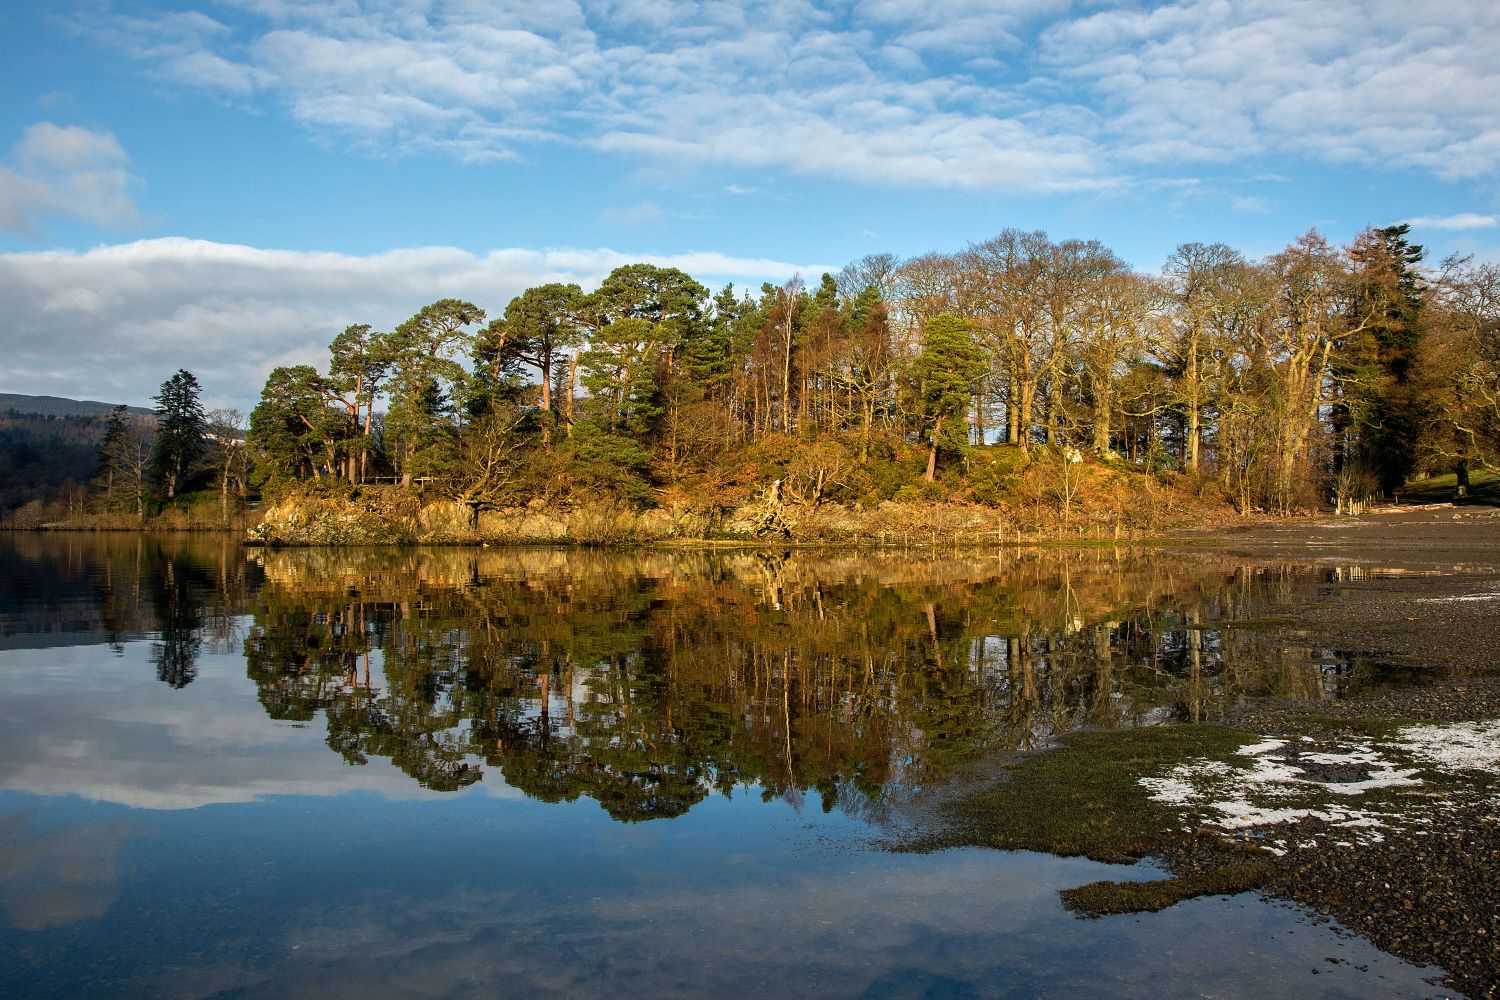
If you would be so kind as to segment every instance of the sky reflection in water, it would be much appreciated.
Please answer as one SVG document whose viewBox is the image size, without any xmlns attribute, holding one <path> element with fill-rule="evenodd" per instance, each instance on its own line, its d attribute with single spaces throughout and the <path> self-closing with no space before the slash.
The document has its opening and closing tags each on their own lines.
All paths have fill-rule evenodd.
<svg viewBox="0 0 1500 1000">
<path fill-rule="evenodd" d="M 1318 698 L 1359 680 L 1346 665 L 1319 667 L 1326 651 L 1278 649 L 1255 623 L 1321 584 L 1320 574 L 1086 554 L 980 565 L 952 560 L 489 553 L 249 553 L 192 542 L 27 540 L 7 551 L 0 640 L 0 994 L 19 996 L 102 994 L 170 996 L 599 995 L 1053 996 L 1058 995 L 1426 995 L 1430 974 L 1256 897 L 1194 900 L 1153 916 L 1079 920 L 1061 910 L 1056 890 L 1101 878 L 1150 878 L 1153 871 L 1024 853 L 957 851 L 924 857 L 874 850 L 887 810 L 988 754 L 1030 745 L 1055 729 L 1216 714 L 1241 694 L 1297 690 Z M 1204 642 L 1184 643 L 1182 625 L 1202 625 Z"/>
</svg>

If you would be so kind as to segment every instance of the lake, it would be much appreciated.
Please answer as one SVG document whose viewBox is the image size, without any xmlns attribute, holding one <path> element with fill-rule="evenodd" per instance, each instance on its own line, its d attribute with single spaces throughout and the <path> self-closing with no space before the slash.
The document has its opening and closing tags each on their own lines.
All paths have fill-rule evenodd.
<svg viewBox="0 0 1500 1000">
<path fill-rule="evenodd" d="M 1440 970 L 1409 965 L 1304 909 L 1251 894 L 1193 899 L 1155 914 L 1081 919 L 1062 908 L 1058 891 L 1092 881 L 1159 878 L 1158 868 L 974 848 L 913 855 L 887 849 L 926 814 L 923 803 L 1072 731 L 1217 721 L 1251 698 L 1325 701 L 1404 678 L 1360 657 L 1287 638 L 1285 609 L 1369 572 L 1153 550 L 1009 550 L 983 553 L 518 549 L 258 550 L 215 537 L 16 535 L 0 538 L 0 995 L 201 997 L 538 996 L 1427 996 Z"/>
</svg>

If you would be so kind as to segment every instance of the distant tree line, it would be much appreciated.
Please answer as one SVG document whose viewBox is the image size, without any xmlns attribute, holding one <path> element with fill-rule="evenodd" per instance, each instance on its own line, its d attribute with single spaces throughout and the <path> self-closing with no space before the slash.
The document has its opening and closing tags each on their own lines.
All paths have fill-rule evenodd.
<svg viewBox="0 0 1500 1000">
<path fill-rule="evenodd" d="M 1463 484 L 1471 467 L 1494 461 L 1500 407 L 1500 268 L 1456 259 L 1427 271 L 1405 225 L 1363 231 L 1347 248 L 1332 247 L 1314 230 L 1263 261 L 1252 262 L 1224 244 L 1183 244 L 1157 276 L 1135 273 L 1102 243 L 1010 230 L 950 254 L 868 256 L 808 287 L 798 278 L 748 294 L 728 286 L 715 295 L 681 270 L 638 264 L 617 268 L 590 294 L 569 283 L 528 288 L 494 318 L 469 301 L 439 299 L 388 333 L 354 324 L 334 338 L 326 371 L 300 365 L 273 370 L 249 422 L 262 477 L 273 483 L 326 477 L 358 484 L 381 478 L 444 490 L 476 510 L 530 496 L 613 494 L 648 504 L 659 491 L 685 490 L 701 496 L 743 480 L 747 466 L 780 476 L 815 500 L 886 494 L 941 478 L 962 491 L 970 449 L 978 445 L 1077 449 L 1140 468 L 1173 469 L 1217 483 L 1239 508 L 1283 512 L 1327 498 L 1387 494 L 1418 472 L 1452 469 Z"/>
<path fill-rule="evenodd" d="M 63 510 L 81 511 L 87 504 L 87 485 L 94 470 L 99 442 L 98 419 L 80 415 L 49 415 L 0 409 L 0 515 L 47 497 Z"/>
</svg>

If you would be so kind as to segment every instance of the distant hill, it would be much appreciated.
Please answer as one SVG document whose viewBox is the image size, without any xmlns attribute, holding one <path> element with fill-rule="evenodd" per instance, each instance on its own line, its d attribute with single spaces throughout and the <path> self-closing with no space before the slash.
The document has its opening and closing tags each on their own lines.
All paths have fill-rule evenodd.
<svg viewBox="0 0 1500 1000">
<path fill-rule="evenodd" d="M 61 397 L 0 393 L 0 516 L 32 500 L 51 501 L 88 483 L 98 469 L 98 452 L 106 424 L 105 418 L 115 405 L 93 400 L 80 401 Z M 155 418 L 151 410 L 130 406 L 127 411 L 150 426 Z"/>
<path fill-rule="evenodd" d="M 21 414 L 33 414 L 45 416 L 98 416 L 108 414 L 116 404 L 90 400 L 80 400 L 44 395 L 38 396 L 8 393 L 0 393 L 0 411 L 11 410 Z M 129 412 L 139 415 L 149 415 L 153 411 L 140 407 L 128 407 Z"/>
</svg>

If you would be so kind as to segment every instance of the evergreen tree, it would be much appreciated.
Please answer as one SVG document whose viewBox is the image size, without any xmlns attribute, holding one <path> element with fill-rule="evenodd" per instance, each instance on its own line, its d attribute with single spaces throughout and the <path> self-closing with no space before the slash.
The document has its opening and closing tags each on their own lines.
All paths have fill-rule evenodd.
<svg viewBox="0 0 1500 1000">
<path fill-rule="evenodd" d="M 101 440 L 94 482 L 106 499 L 107 504 L 112 503 L 115 495 L 117 465 L 116 458 L 129 430 L 128 408 L 122 404 L 113 408 L 106 420 L 104 435 Z"/>
<path fill-rule="evenodd" d="M 1354 390 L 1348 394 L 1352 416 L 1358 427 L 1357 457 L 1363 467 L 1377 475 L 1382 492 L 1390 496 L 1413 473 L 1419 438 L 1425 421 L 1422 402 L 1415 390 L 1413 368 L 1422 336 L 1422 315 L 1425 286 L 1416 268 L 1425 255 L 1424 248 L 1408 241 L 1409 226 L 1404 224 L 1364 231 L 1348 250 L 1354 267 L 1356 320 L 1366 320 L 1368 333 L 1351 369 Z"/>
<path fill-rule="evenodd" d="M 926 326 L 923 348 L 913 365 L 918 411 L 924 425 L 924 435 L 929 437 L 929 454 L 925 477 L 928 482 L 934 481 L 939 445 L 962 448 L 967 445 L 966 426 L 963 420 L 974 382 L 984 375 L 987 365 L 984 350 L 974 341 L 966 322 L 945 313 L 932 319 Z"/>
<path fill-rule="evenodd" d="M 101 443 L 97 471 L 94 482 L 102 495 L 102 507 L 110 511 L 133 510 L 138 518 L 144 516 L 144 504 L 151 452 L 149 433 L 140 420 L 130 416 L 125 406 L 121 405 L 114 408 L 108 418 L 104 438 Z"/>
<path fill-rule="evenodd" d="M 199 400 L 201 389 L 195 377 L 185 369 L 180 369 L 163 383 L 155 401 L 158 426 L 150 461 L 153 478 L 169 500 L 175 497 L 197 471 L 205 450 L 206 416 Z"/>
</svg>

